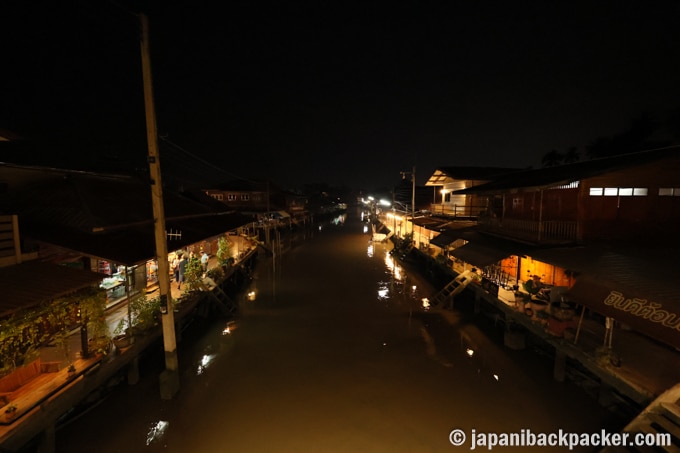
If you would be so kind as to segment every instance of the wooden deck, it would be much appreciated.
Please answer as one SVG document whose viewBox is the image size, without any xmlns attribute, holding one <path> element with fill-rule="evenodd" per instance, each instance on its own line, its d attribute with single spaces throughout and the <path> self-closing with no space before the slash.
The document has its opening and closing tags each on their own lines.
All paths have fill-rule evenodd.
<svg viewBox="0 0 680 453">
<path fill-rule="evenodd" d="M 74 363 L 76 369 L 75 376 L 69 377 L 67 366 L 55 372 L 42 373 L 28 382 L 13 392 L 13 396 L 8 405 L 4 406 L 0 419 L 0 434 L 4 430 L 4 426 L 11 425 L 21 421 L 22 417 L 43 402 L 66 387 L 74 383 L 90 370 L 98 365 L 102 358 L 77 359 Z M 17 409 L 11 413 L 4 412 L 8 407 L 13 405 Z"/>
</svg>

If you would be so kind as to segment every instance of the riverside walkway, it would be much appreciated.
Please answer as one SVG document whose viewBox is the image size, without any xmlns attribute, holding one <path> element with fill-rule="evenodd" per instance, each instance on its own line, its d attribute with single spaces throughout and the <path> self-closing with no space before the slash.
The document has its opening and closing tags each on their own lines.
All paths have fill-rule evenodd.
<svg viewBox="0 0 680 453">
<path fill-rule="evenodd" d="M 5 408 L 11 406 L 17 410 L 0 413 L 0 452 L 18 451 L 31 442 L 37 442 L 38 452 L 53 452 L 56 427 L 60 419 L 71 412 L 73 408 L 87 398 L 95 398 L 114 376 L 126 371 L 128 383 L 133 384 L 138 380 L 138 359 L 144 351 L 161 340 L 162 334 L 161 325 L 135 337 L 135 342 L 128 348 L 117 350 L 114 346 L 107 355 L 80 358 L 81 340 L 79 329 L 72 331 L 68 340 L 71 347 L 65 348 L 71 353 L 67 360 L 61 348 L 45 347 L 41 349 L 38 361 L 49 366 L 43 368 L 39 374 L 13 392 L 11 401 Z M 178 342 L 184 324 L 189 321 L 199 304 L 208 301 L 213 296 L 201 291 L 186 293 L 172 281 L 171 286 L 172 299 L 178 302 L 175 309 L 175 327 L 178 334 Z M 106 314 L 110 332 L 113 333 L 120 320 L 127 316 L 127 302 L 108 306 Z M 257 255 L 257 246 L 243 247 L 236 263 L 230 268 L 225 276 L 225 281 Z M 67 363 L 73 363 L 76 372 L 69 372 Z M 153 296 L 158 289 L 157 285 L 146 294 Z M 215 257 L 211 257 L 209 268 L 216 265 Z"/>
<path fill-rule="evenodd" d="M 490 294 L 481 285 L 469 284 L 465 290 L 474 295 L 476 310 L 484 311 L 483 304 L 498 323 L 503 323 L 506 333 L 506 346 L 513 348 L 523 348 L 531 343 L 553 354 L 553 377 L 558 381 L 569 379 L 577 383 L 598 400 L 601 405 L 623 413 L 632 420 L 622 432 L 670 435 L 673 443 L 669 448 L 654 451 L 680 451 L 680 351 L 654 341 L 634 331 L 626 329 L 616 329 L 612 339 L 611 350 L 617 360 L 602 354 L 604 348 L 605 326 L 593 319 L 583 319 L 578 338 L 571 338 L 555 335 L 546 324 L 528 316 L 513 303 L 502 300 Z M 451 310 L 443 306 L 429 307 L 452 324 L 457 322 L 458 316 Z M 610 452 L 644 451 L 621 448 L 605 450 Z"/>
</svg>

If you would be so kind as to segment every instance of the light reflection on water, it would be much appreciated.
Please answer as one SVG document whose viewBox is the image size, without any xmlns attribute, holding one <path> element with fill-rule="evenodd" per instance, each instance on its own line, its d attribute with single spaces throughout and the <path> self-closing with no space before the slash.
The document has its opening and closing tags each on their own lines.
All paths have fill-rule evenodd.
<svg viewBox="0 0 680 453">
<path fill-rule="evenodd" d="M 461 314 L 426 308 L 434 292 L 426 281 L 409 273 L 399 260 L 389 254 L 392 243 L 367 243 L 356 217 L 345 225 L 331 225 L 315 236 L 317 242 L 297 248 L 277 261 L 275 272 L 270 260 L 258 264 L 251 287 L 243 292 L 243 314 L 236 326 L 216 322 L 213 331 L 181 344 L 182 389 L 172 403 L 158 403 L 156 394 L 140 395 L 138 391 L 128 404 L 138 408 L 123 429 L 98 432 L 95 440 L 103 445 L 99 452 L 135 451 L 146 438 L 149 451 L 227 451 L 305 451 L 322 445 L 324 451 L 440 451 L 452 426 L 492 430 L 522 422 L 536 429 L 558 426 L 571 428 L 597 426 L 580 422 L 588 417 L 573 417 L 574 407 L 590 416 L 596 412 L 580 398 L 564 398 L 565 386 L 552 386 L 550 405 L 560 409 L 546 412 L 545 393 L 528 392 L 526 382 L 550 388 L 532 367 L 521 367 L 510 361 L 502 346 L 489 341 L 470 320 Z M 113 422 L 97 419 L 74 426 L 70 435 L 79 448 L 64 448 L 57 451 L 91 451 L 92 439 L 88 443 L 82 434 Z M 157 385 L 157 373 L 151 376 L 153 391 Z M 135 427 L 137 438 L 127 434 Z M 394 426 L 409 426 L 404 431 Z M 373 443 L 378 437 L 384 444 Z"/>
<path fill-rule="evenodd" d="M 159 420 L 151 425 L 147 434 L 146 445 L 148 446 L 152 443 L 157 443 L 161 442 L 164 438 L 167 430 L 169 426 L 169 421 Z"/>
</svg>

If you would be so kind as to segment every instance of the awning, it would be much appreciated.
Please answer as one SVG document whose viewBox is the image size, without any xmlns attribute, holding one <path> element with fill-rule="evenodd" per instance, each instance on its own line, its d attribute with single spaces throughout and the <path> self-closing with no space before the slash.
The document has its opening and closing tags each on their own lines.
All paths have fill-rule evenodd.
<svg viewBox="0 0 680 453">
<path fill-rule="evenodd" d="M 5 317 L 16 311 L 37 306 L 43 303 L 90 286 L 96 286 L 106 275 L 85 270 L 36 261 L 31 261 L 16 265 L 8 266 L 0 268 L 0 288 L 2 288 L 2 298 L 0 298 L 0 316 Z"/>
<path fill-rule="evenodd" d="M 156 252 L 153 224 L 147 221 L 146 223 L 117 229 L 104 230 L 98 233 L 85 233 L 56 227 L 29 225 L 23 228 L 25 236 L 35 240 L 55 245 L 87 255 L 130 266 L 155 258 Z M 168 250 L 175 250 L 200 241 L 208 239 L 246 225 L 251 222 L 253 218 L 234 212 L 184 218 L 166 219 L 166 231 L 178 234 L 168 237 L 167 244 Z"/>
<path fill-rule="evenodd" d="M 474 231 L 463 231 L 457 236 L 468 241 L 464 246 L 457 247 L 449 252 L 453 256 L 477 267 L 485 267 L 498 262 L 512 255 L 525 255 L 535 248 L 529 245 L 494 237 L 487 236 Z"/>
<path fill-rule="evenodd" d="M 285 211 L 279 210 L 281 211 L 277 211 L 271 212 L 269 213 L 272 219 L 279 219 L 290 218 L 291 216 Z"/>
<path fill-rule="evenodd" d="M 417 217 L 413 219 L 407 218 L 408 222 L 412 220 L 415 225 L 434 231 L 439 231 L 440 226 L 446 223 L 446 221 L 434 217 L 426 216 L 424 217 Z"/>
<path fill-rule="evenodd" d="M 461 247 L 457 247 L 449 252 L 457 258 L 468 263 L 482 268 L 498 262 L 511 255 L 512 255 L 512 252 L 479 244 L 469 242 Z"/>
<path fill-rule="evenodd" d="M 431 244 L 441 248 L 445 248 L 449 245 L 457 240 L 457 235 L 450 233 L 441 233 L 428 242 Z"/>
<path fill-rule="evenodd" d="M 572 301 L 582 304 L 601 314 L 613 318 L 650 337 L 664 342 L 676 348 L 680 348 L 680 304 L 676 298 L 653 298 L 624 284 L 588 275 L 583 275 L 578 277 L 574 285 L 567 294 Z"/>
</svg>

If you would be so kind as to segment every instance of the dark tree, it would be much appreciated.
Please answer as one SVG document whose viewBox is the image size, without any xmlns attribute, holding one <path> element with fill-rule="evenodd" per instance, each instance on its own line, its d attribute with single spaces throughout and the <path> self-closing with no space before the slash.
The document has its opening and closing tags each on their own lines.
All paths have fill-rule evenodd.
<svg viewBox="0 0 680 453">
<path fill-rule="evenodd" d="M 542 167 L 551 167 L 559 165 L 563 162 L 564 155 L 560 153 L 556 150 L 552 150 L 544 155 L 542 159 Z"/>
<path fill-rule="evenodd" d="M 587 155 L 591 158 L 599 158 L 642 151 L 648 149 L 652 149 L 668 145 L 668 142 L 656 141 L 652 138 L 659 129 L 659 123 L 654 120 L 650 115 L 644 113 L 633 119 L 628 127 L 622 132 L 611 137 L 599 137 L 587 146 Z"/>
<path fill-rule="evenodd" d="M 577 148 L 573 146 L 568 149 L 568 151 L 564 154 L 563 159 L 563 163 L 567 164 L 574 163 L 580 160 L 581 155 Z"/>
</svg>

